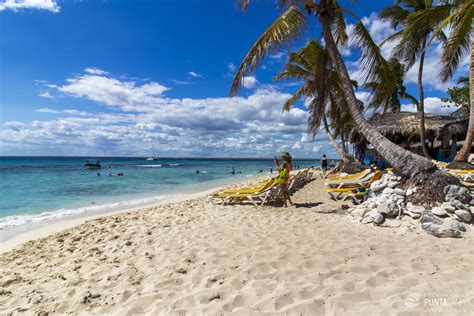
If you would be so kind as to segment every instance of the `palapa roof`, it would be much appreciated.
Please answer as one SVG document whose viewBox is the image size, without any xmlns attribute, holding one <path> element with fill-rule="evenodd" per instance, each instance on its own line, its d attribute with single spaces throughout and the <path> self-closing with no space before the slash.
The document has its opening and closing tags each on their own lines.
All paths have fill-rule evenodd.
<svg viewBox="0 0 474 316">
<path fill-rule="evenodd" d="M 369 123 L 375 127 L 381 134 L 393 141 L 399 141 L 403 139 L 419 140 L 420 121 L 419 114 L 411 112 L 399 112 L 395 113 L 375 114 L 369 119 Z M 460 141 L 465 138 L 468 126 L 468 119 L 463 119 L 447 116 L 443 116 L 425 113 L 425 130 L 427 135 L 432 135 L 437 138 L 441 135 L 448 133 L 452 136 L 456 135 Z M 351 143 L 358 143 L 364 140 L 364 138 L 355 127 L 348 136 Z"/>
</svg>

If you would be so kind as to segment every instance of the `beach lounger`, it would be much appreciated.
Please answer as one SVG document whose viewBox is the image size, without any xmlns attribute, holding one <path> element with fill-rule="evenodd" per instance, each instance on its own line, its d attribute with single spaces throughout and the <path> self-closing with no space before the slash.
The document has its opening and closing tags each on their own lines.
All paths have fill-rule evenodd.
<svg viewBox="0 0 474 316">
<path fill-rule="evenodd" d="M 327 180 L 327 182 L 334 181 L 332 180 L 349 179 L 356 179 L 361 178 L 372 172 L 371 169 L 365 169 L 362 171 L 354 174 L 344 175 L 346 176 L 336 175 L 331 176 L 333 177 L 328 177 Z"/>
<path fill-rule="evenodd" d="M 378 170 L 379 171 L 377 171 L 371 175 L 372 177 L 370 181 L 364 185 L 357 185 L 350 187 L 340 187 L 332 188 L 330 187 L 326 188 L 326 192 L 335 200 L 337 201 L 339 199 L 345 200 L 348 198 L 352 198 L 356 204 L 357 202 L 357 198 L 356 191 L 359 189 L 364 189 L 367 191 L 370 187 L 371 183 L 372 183 L 377 180 L 379 180 L 382 176 L 382 172 Z"/>
<path fill-rule="evenodd" d="M 368 172 L 361 173 L 364 175 L 354 178 L 347 178 L 329 179 L 325 182 L 325 186 L 329 187 L 338 188 L 346 187 L 363 186 L 372 180 L 374 175 L 370 169 L 368 169 Z"/>
<path fill-rule="evenodd" d="M 279 191 L 279 185 L 275 183 L 271 186 L 263 190 L 255 192 L 230 192 L 226 193 L 224 192 L 218 193 L 208 196 L 208 200 L 211 204 L 216 205 L 222 205 L 229 204 L 235 202 L 242 202 L 247 201 L 251 202 L 254 206 L 260 206 L 273 199 L 278 195 Z"/>
</svg>

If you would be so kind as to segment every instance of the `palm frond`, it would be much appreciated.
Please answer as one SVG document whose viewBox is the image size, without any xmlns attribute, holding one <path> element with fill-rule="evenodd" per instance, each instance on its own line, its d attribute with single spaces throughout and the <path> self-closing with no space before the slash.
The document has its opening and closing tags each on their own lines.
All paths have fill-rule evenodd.
<svg viewBox="0 0 474 316">
<path fill-rule="evenodd" d="M 283 111 L 290 111 L 294 104 L 295 103 L 301 98 L 305 91 L 305 87 L 303 86 L 302 86 L 283 104 Z"/>
<path fill-rule="evenodd" d="M 335 41 L 339 48 L 340 49 L 341 49 L 347 45 L 348 40 L 348 36 L 346 32 L 346 25 L 344 17 L 343 12 L 339 10 L 335 12 L 335 17 L 334 22 L 331 26 L 332 33 Z"/>
<path fill-rule="evenodd" d="M 370 81 L 381 81 L 380 76 L 384 76 L 388 75 L 387 63 L 381 53 L 380 47 L 377 45 L 364 25 L 360 20 L 354 29 L 353 36 L 351 41 L 353 45 L 359 46 L 361 51 L 361 65 L 364 70 L 365 68 L 364 79 L 365 82 Z"/>
<path fill-rule="evenodd" d="M 237 72 L 234 78 L 230 91 L 231 96 L 235 95 L 243 84 L 244 77 L 255 71 L 258 66 L 269 53 L 278 50 L 284 44 L 296 39 L 302 33 L 307 21 L 305 17 L 297 8 L 292 6 L 287 9 L 259 38 L 252 47 L 244 59 Z"/>
<path fill-rule="evenodd" d="M 409 12 L 402 7 L 396 4 L 387 7 L 381 12 L 379 16 L 383 19 L 386 19 L 390 21 L 393 28 L 397 28 L 398 26 L 404 22 Z"/>
<path fill-rule="evenodd" d="M 452 26 L 450 36 L 443 46 L 443 52 L 441 60 L 443 65 L 443 67 L 440 72 L 442 76 L 443 81 L 446 81 L 453 76 L 462 58 L 470 49 L 470 37 L 472 29 L 472 22 L 474 18 L 474 2 L 466 2 L 463 6 L 459 7 L 453 15 L 451 24 Z"/>
</svg>

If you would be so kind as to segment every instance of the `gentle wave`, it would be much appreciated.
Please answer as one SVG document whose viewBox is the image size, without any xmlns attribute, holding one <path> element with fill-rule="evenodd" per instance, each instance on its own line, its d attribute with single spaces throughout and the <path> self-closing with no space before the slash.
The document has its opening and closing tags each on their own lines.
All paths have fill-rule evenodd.
<svg viewBox="0 0 474 316">
<path fill-rule="evenodd" d="M 99 205 L 94 205 L 71 209 L 61 209 L 54 211 L 50 211 L 34 214 L 14 215 L 0 218 L 0 230 L 9 227 L 21 226 L 26 224 L 37 223 L 45 221 L 55 220 L 70 216 L 88 213 L 93 213 L 90 215 L 97 213 L 104 213 L 109 211 L 113 211 L 143 206 L 159 202 L 169 197 L 164 195 L 162 196 L 158 196 L 146 198 L 110 203 Z"/>
<path fill-rule="evenodd" d="M 159 168 L 163 166 L 160 164 L 156 164 L 158 165 L 136 165 L 137 167 L 150 168 Z"/>
</svg>

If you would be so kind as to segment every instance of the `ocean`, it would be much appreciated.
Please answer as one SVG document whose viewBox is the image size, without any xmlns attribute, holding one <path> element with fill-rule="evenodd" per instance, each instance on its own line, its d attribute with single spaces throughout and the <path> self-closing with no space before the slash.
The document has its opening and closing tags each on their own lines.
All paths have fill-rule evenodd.
<svg viewBox="0 0 474 316">
<path fill-rule="evenodd" d="M 260 175 L 269 174 L 273 161 L 269 159 L 219 159 L 165 158 L 149 161 L 144 158 L 96 157 L 101 163 L 101 169 L 89 170 L 84 167 L 85 157 L 0 157 L 0 231 L 6 228 L 34 223 L 40 223 L 73 216 L 95 214 L 153 204 L 162 200 L 184 192 L 197 192 L 242 179 Z M 294 160 L 294 166 L 307 167 L 320 165 L 320 160 Z M 231 174 L 234 167 L 235 174 Z M 117 175 L 123 172 L 123 176 Z"/>
</svg>

